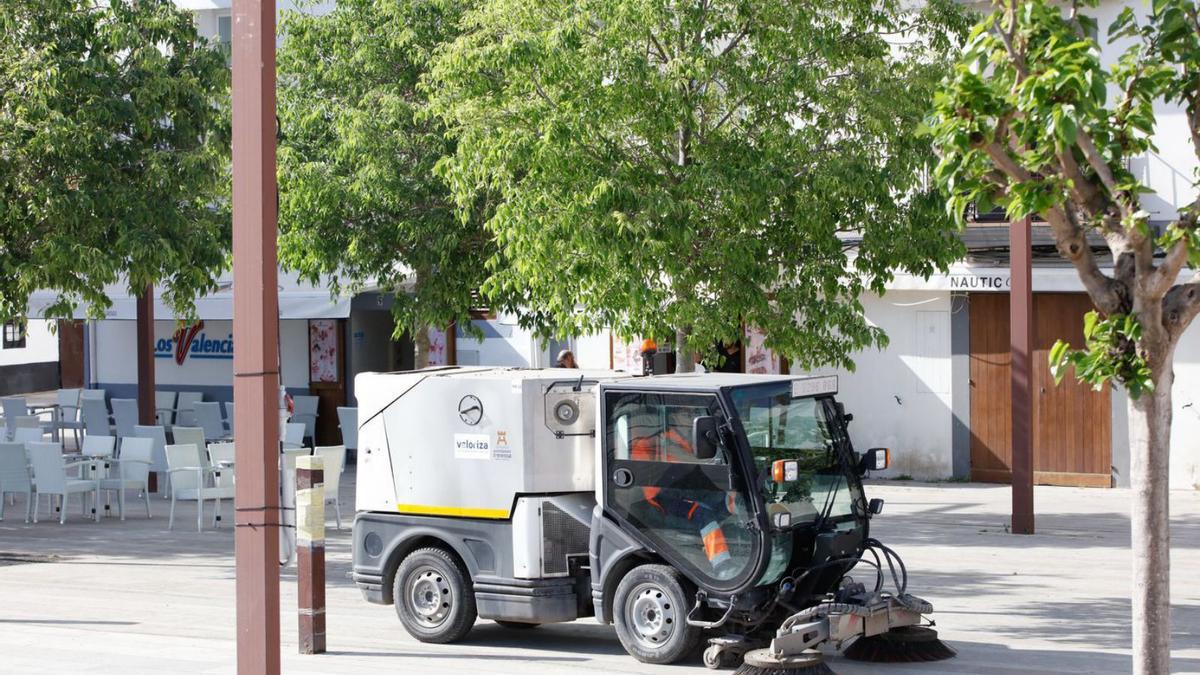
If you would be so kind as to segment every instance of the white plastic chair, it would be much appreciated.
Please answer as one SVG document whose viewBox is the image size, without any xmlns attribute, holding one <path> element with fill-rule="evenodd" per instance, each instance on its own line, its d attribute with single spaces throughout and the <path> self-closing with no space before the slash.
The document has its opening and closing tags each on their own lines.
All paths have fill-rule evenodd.
<svg viewBox="0 0 1200 675">
<path fill-rule="evenodd" d="M 57 418 L 55 422 L 60 432 L 71 431 L 74 438 L 76 448 L 80 447 L 80 434 L 84 427 L 80 419 L 80 389 L 58 389 L 57 397 L 58 408 L 56 412 Z M 63 439 L 65 440 L 65 433 Z"/>
<path fill-rule="evenodd" d="M 115 448 L 115 437 L 110 436 L 88 435 L 84 440 L 81 452 L 85 457 L 100 458 L 112 458 Z"/>
<path fill-rule="evenodd" d="M 105 399 L 94 397 L 83 397 L 81 401 L 81 415 L 86 435 L 110 436 L 113 431 Z"/>
<path fill-rule="evenodd" d="M 215 503 L 213 526 L 217 527 L 220 519 L 220 502 L 222 489 L 207 487 L 207 478 L 211 471 L 202 464 L 202 450 L 193 443 L 166 445 L 165 452 L 169 467 L 168 472 L 171 476 L 171 506 L 169 518 L 168 529 L 172 529 L 176 503 L 179 500 L 197 500 L 197 532 L 202 531 L 204 500 L 213 499 Z"/>
<path fill-rule="evenodd" d="M 100 480 L 100 489 L 109 492 L 118 491 L 118 511 L 121 520 L 125 520 L 125 490 L 130 489 L 139 489 L 142 493 L 145 504 L 147 519 L 151 518 L 148 484 L 148 479 L 153 457 L 154 441 L 149 438 L 129 436 L 122 440 L 120 460 L 116 460 L 116 474 Z"/>
<path fill-rule="evenodd" d="M 101 400 L 103 401 L 107 400 L 106 390 L 102 389 L 83 389 L 80 393 L 80 400 Z"/>
<path fill-rule="evenodd" d="M 68 476 L 67 471 L 72 468 L 90 464 L 92 460 L 86 460 L 67 463 L 57 443 L 32 442 L 26 445 L 31 463 L 36 497 L 34 505 L 33 520 L 37 524 L 40 505 L 40 499 L 43 494 L 49 497 L 57 495 L 61 498 L 59 523 L 64 524 L 69 495 L 92 493 L 95 503 L 97 481 Z M 99 520 L 99 509 L 95 509 L 95 519 Z M 86 514 L 86 501 L 82 505 L 82 512 Z"/>
<path fill-rule="evenodd" d="M 224 490 L 222 498 L 234 499 L 235 490 L 235 446 L 233 442 L 221 442 L 208 444 L 208 453 L 210 465 L 213 471 L 213 485 L 215 489 Z"/>
<path fill-rule="evenodd" d="M 315 448 L 314 454 L 322 458 L 323 466 L 324 503 L 335 505 L 335 521 L 337 529 L 340 530 L 340 509 L 339 490 L 340 476 L 344 467 L 346 452 L 346 448 L 341 445 L 336 446 L 319 446 Z"/>
<path fill-rule="evenodd" d="M 25 522 L 29 524 L 33 506 L 33 484 L 26 449 L 24 443 L 0 443 L 0 521 L 4 520 L 5 496 L 20 493 L 24 493 L 26 497 L 26 511 Z"/>
<path fill-rule="evenodd" d="M 173 391 L 164 391 L 156 390 L 155 395 L 156 418 L 157 424 L 164 427 L 171 426 L 174 422 L 176 400 L 177 394 Z"/>
<path fill-rule="evenodd" d="M 5 432 L 2 440 L 8 440 L 12 438 L 18 425 L 19 419 L 28 415 L 28 406 L 24 397 L 6 397 L 0 400 L 0 408 L 2 408 L 5 420 Z"/>
<path fill-rule="evenodd" d="M 174 424 L 182 426 L 196 426 L 197 422 L 193 407 L 195 403 L 203 401 L 203 392 L 185 392 L 178 392 L 175 419 Z"/>
<path fill-rule="evenodd" d="M 358 429 L 358 412 L 356 407 L 338 407 L 337 411 L 343 444 L 350 456 L 355 456 L 357 451 Z"/>
<path fill-rule="evenodd" d="M 285 449 L 289 448 L 304 449 L 304 440 L 306 425 L 302 423 L 290 422 L 285 425 L 285 434 L 282 443 Z"/>
<path fill-rule="evenodd" d="M 229 437 L 233 439 L 235 416 L 235 404 L 231 401 L 227 401 L 224 403 L 225 415 L 225 419 L 224 421 Z"/>
<path fill-rule="evenodd" d="M 116 436 L 121 439 L 134 435 L 134 428 L 139 424 L 139 412 L 137 399 L 121 399 L 113 398 L 111 403 Z"/>
<path fill-rule="evenodd" d="M 31 442 L 40 442 L 44 440 L 44 434 L 42 429 L 33 427 L 26 426 L 24 427 L 16 427 L 12 442 L 25 444 Z"/>
<path fill-rule="evenodd" d="M 318 414 L 319 397 L 315 396 L 296 396 L 293 398 L 294 406 L 294 412 L 291 420 L 296 423 L 303 423 L 305 427 L 304 437 L 315 442 L 315 426 Z"/>
<path fill-rule="evenodd" d="M 164 478 L 163 499 L 169 498 L 169 476 L 165 453 L 166 439 L 166 433 L 163 426 L 153 426 L 140 425 L 135 426 L 134 437 L 148 438 L 152 441 L 151 470 L 157 473 L 162 473 Z"/>
<path fill-rule="evenodd" d="M 228 438 L 224 428 L 224 422 L 222 418 L 219 402 L 197 402 L 192 405 L 197 424 L 203 429 L 206 439 L 217 440 Z"/>
</svg>

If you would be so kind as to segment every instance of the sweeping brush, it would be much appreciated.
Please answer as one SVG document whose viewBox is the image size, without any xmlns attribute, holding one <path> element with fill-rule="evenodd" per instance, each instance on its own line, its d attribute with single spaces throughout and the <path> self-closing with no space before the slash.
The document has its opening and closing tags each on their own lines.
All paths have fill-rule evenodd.
<svg viewBox="0 0 1200 675">
<path fill-rule="evenodd" d="M 938 639 L 936 630 L 923 626 L 902 626 L 878 635 L 858 639 L 843 651 L 843 656 L 848 659 L 867 662 L 927 662 L 948 659 L 956 655 L 956 651 Z"/>
<path fill-rule="evenodd" d="M 800 655 L 784 657 L 776 657 L 772 655 L 770 649 L 760 649 L 746 653 L 744 662 L 732 675 L 835 675 L 834 671 L 826 665 L 820 652 L 813 650 L 809 650 Z"/>
</svg>

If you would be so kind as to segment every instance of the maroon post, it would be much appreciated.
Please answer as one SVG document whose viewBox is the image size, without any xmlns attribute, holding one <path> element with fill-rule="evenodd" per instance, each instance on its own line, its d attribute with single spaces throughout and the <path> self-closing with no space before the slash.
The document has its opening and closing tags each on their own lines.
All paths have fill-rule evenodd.
<svg viewBox="0 0 1200 675">
<path fill-rule="evenodd" d="M 232 119 L 233 195 L 234 333 L 237 342 L 234 357 L 234 382 L 236 458 L 235 528 L 237 661 L 238 673 L 275 675 L 280 672 L 279 529 L 278 303 L 276 253 L 277 226 L 275 120 L 275 0 L 233 0 L 233 115 Z"/>
<path fill-rule="evenodd" d="M 302 456 L 297 458 L 296 473 L 297 550 L 298 578 L 298 609 L 299 651 L 303 654 L 318 654 L 326 652 L 324 504 L 323 467 L 321 456 Z"/>
<path fill-rule="evenodd" d="M 1011 398 L 1012 446 L 1011 450 L 1012 532 L 1018 534 L 1034 534 L 1033 456 L 1032 346 L 1033 338 L 1031 248 L 1031 219 L 1027 217 L 1021 221 L 1010 224 L 1011 290 L 1010 295 L 1011 381 Z"/>
<path fill-rule="evenodd" d="M 136 335 L 138 398 L 139 424 L 148 426 L 156 424 L 155 372 L 154 359 L 154 332 L 153 285 L 148 285 L 137 298 Z M 157 492 L 157 473 L 152 471 L 148 477 L 148 491 L 152 493 Z"/>
</svg>

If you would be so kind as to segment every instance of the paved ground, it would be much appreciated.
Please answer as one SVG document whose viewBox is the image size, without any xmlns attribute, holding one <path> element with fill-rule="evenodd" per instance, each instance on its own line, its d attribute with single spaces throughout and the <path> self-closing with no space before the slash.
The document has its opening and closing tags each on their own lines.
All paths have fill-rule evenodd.
<svg viewBox="0 0 1200 675">
<path fill-rule="evenodd" d="M 901 552 L 911 572 L 910 589 L 934 602 L 941 635 L 960 652 L 958 659 L 932 665 L 864 665 L 833 658 L 830 663 L 839 673 L 1117 673 L 1129 671 L 1128 491 L 1037 488 L 1040 534 L 1024 537 L 1005 534 L 1008 489 L 994 485 L 892 483 L 872 485 L 869 493 L 888 502 L 872 533 Z M 86 521 L 73 509 L 66 524 L 23 525 L 20 500 L 0 528 L 0 672 L 231 672 L 234 646 L 234 585 L 231 530 L 194 532 L 194 506 L 183 506 L 175 532 L 166 531 L 166 501 L 154 499 L 154 519 Z M 705 672 L 698 660 L 675 667 L 646 667 L 624 654 L 611 628 L 587 620 L 523 633 L 481 620 L 465 645 L 442 646 L 417 643 L 401 630 L 391 608 L 366 604 L 349 580 L 348 530 L 331 532 L 329 543 L 329 655 L 308 658 L 296 654 L 294 570 L 285 571 L 282 586 L 284 672 L 488 674 Z M 1174 671 L 1200 673 L 1200 493 L 1173 493 Z M 53 556 L 52 562 L 11 562 L 17 553 Z M 342 497 L 352 500 L 352 480 L 345 480 Z"/>
</svg>

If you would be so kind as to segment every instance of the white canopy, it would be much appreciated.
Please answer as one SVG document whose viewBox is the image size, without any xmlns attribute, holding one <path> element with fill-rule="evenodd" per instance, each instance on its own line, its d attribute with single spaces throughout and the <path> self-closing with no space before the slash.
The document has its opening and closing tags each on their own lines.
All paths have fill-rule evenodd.
<svg viewBox="0 0 1200 675">
<path fill-rule="evenodd" d="M 295 273 L 280 270 L 279 275 L 279 319 L 316 319 L 347 318 L 350 313 L 352 296 L 333 297 L 326 286 L 316 286 L 301 281 Z M 232 271 L 221 275 L 219 291 L 196 300 L 197 318 L 205 320 L 231 320 L 233 316 L 233 284 Z M 119 283 L 105 287 L 112 304 L 104 318 L 116 320 L 136 320 L 136 298 L 128 294 L 128 289 Z M 31 295 L 28 305 L 29 317 L 42 317 L 46 308 L 57 300 L 58 293 L 51 291 L 38 291 Z M 155 320 L 168 320 L 174 318 L 174 312 L 162 301 L 162 287 L 156 287 L 154 312 Z M 75 308 L 74 317 L 81 319 L 87 318 L 87 307 L 81 304 Z"/>
</svg>

